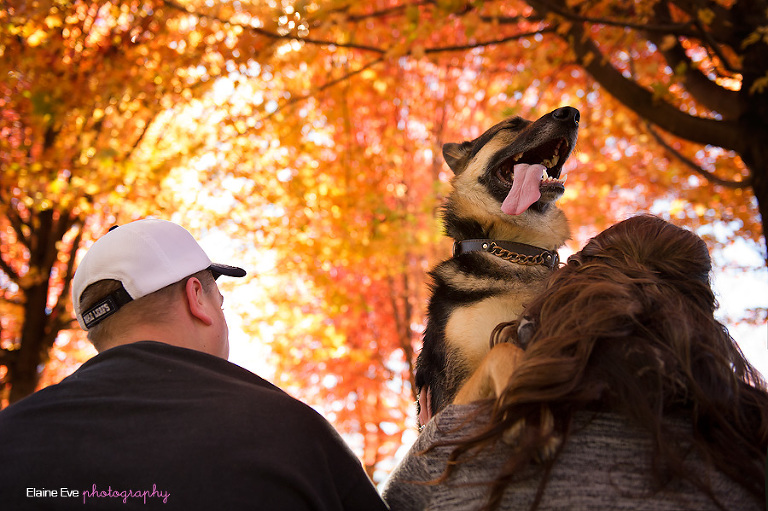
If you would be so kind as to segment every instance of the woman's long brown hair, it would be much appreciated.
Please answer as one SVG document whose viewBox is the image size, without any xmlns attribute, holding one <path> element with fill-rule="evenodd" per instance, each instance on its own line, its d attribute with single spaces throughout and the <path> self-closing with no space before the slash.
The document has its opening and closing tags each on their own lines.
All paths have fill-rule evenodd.
<svg viewBox="0 0 768 511">
<path fill-rule="evenodd" d="M 709 282 L 711 263 L 705 243 L 697 235 L 652 216 L 637 216 L 616 224 L 591 240 L 551 278 L 545 291 L 527 308 L 525 316 L 535 324 L 527 343 L 524 359 L 514 373 L 503 395 L 493 404 L 490 425 L 456 445 L 444 477 L 461 464 L 462 455 L 500 439 L 510 427 L 525 418 L 525 425 L 512 455 L 491 485 L 488 509 L 499 507 L 505 488 L 519 470 L 533 462 L 540 451 L 557 435 L 566 443 L 573 413 L 582 410 L 621 412 L 651 435 L 654 444 L 652 475 L 660 484 L 671 476 L 687 480 L 706 493 L 722 508 L 708 484 L 686 469 L 681 442 L 691 445 L 703 460 L 734 479 L 761 502 L 764 497 L 765 454 L 768 447 L 768 396 L 762 376 L 747 362 L 725 327 L 713 317 L 717 304 Z M 667 426 L 664 418 L 675 415 L 691 424 L 692 437 Z M 545 489 L 547 476 L 557 457 L 545 463 L 539 490 L 531 509 L 535 509 Z M 547 413 L 554 417 L 554 432 L 540 426 Z M 498 330 L 512 335 L 510 341 L 516 342 L 515 327 Z"/>
</svg>

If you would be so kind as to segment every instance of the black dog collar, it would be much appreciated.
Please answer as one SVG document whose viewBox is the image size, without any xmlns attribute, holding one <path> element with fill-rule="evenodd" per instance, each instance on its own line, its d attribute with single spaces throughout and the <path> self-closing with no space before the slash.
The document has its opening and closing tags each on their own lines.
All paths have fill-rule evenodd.
<svg viewBox="0 0 768 511">
<path fill-rule="evenodd" d="M 490 253 L 510 262 L 526 265 L 541 265 L 553 269 L 559 265 L 559 256 L 557 251 L 552 251 L 525 244 L 502 240 L 478 239 L 470 239 L 454 242 L 453 256 L 455 257 L 462 254 L 479 251 Z"/>
</svg>

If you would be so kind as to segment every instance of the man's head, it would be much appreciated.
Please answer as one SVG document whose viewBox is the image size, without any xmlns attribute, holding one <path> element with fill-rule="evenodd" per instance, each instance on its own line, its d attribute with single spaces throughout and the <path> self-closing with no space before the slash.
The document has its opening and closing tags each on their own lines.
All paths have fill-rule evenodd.
<svg viewBox="0 0 768 511">
<path fill-rule="evenodd" d="M 183 333 L 184 319 L 190 319 L 190 325 L 203 326 L 205 337 L 222 338 L 217 341 L 227 345 L 226 323 L 221 312 L 222 299 L 214 280 L 220 275 L 242 277 L 246 272 L 240 268 L 212 263 L 208 257 L 189 232 L 179 225 L 163 220 L 148 219 L 134 222 L 113 229 L 94 244 L 80 263 L 73 281 L 73 304 L 78 321 L 99 351 L 124 342 L 114 342 L 121 336 L 140 327 L 168 326 L 181 320 L 178 332 Z M 225 349 L 208 346 L 207 350 L 226 357 Z M 166 339 L 145 339 L 168 342 Z M 188 346 L 198 349 L 202 346 Z"/>
</svg>

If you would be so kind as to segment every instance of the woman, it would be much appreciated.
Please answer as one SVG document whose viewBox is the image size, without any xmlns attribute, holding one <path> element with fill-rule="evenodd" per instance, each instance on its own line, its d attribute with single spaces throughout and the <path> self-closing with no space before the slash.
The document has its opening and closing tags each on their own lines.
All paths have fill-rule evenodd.
<svg viewBox="0 0 768 511">
<path fill-rule="evenodd" d="M 764 509 L 765 452 L 768 445 L 768 397 L 762 377 L 745 359 L 723 325 L 714 318 L 716 302 L 708 280 L 712 264 L 705 244 L 697 235 L 651 216 L 637 216 L 615 225 L 594 238 L 551 278 L 544 292 L 527 308 L 525 327 L 497 329 L 525 350 L 497 400 L 449 407 L 431 421 L 388 482 L 383 495 L 393 511 L 404 509 L 569 509 L 739 510 Z"/>
</svg>

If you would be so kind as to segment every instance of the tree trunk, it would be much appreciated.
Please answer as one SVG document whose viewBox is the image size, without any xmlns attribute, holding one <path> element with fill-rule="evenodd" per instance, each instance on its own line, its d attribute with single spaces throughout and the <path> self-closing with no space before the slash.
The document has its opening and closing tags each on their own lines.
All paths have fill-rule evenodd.
<svg viewBox="0 0 768 511">
<path fill-rule="evenodd" d="M 24 294 L 23 322 L 20 338 L 16 344 L 17 348 L 6 353 L 8 373 L 5 382 L 10 385 L 9 400 L 11 404 L 33 393 L 37 389 L 42 368 L 48 360 L 49 352 L 60 330 L 71 322 L 63 319 L 70 281 L 73 273 L 74 265 L 73 257 L 81 238 L 82 232 L 78 233 L 69 252 L 69 263 L 57 277 L 63 281 L 62 293 L 51 308 L 48 303 L 53 275 L 53 269 L 59 259 L 60 250 L 66 250 L 63 246 L 63 238 L 78 219 L 67 211 L 43 210 L 34 213 L 28 222 L 31 232 L 23 241 L 29 253 L 28 265 L 29 269 L 24 277 L 17 277 L 17 281 Z"/>
<path fill-rule="evenodd" d="M 752 181 L 751 185 L 758 203 L 758 207 L 761 217 L 766 254 L 766 262 L 768 266 L 768 232 L 765 227 L 768 220 L 768 142 L 768 91 L 763 87 L 755 87 L 756 83 L 765 78 L 768 67 L 768 45 L 762 41 L 744 46 L 742 57 L 742 86 L 739 94 L 741 115 L 739 122 L 741 129 L 739 135 L 746 143 L 746 147 L 738 153 L 750 170 Z M 736 19 L 762 19 L 765 15 L 765 4 L 761 1 L 742 0 L 734 5 Z M 745 27 L 740 27 L 739 37 L 743 40 L 750 35 Z"/>
<path fill-rule="evenodd" d="M 750 170 L 752 179 L 752 189 L 757 201 L 758 206 L 758 210 L 761 216 L 763 232 L 765 255 L 765 263 L 768 267 L 768 236 L 766 228 L 766 222 L 768 222 L 768 148 L 764 138 L 761 143 L 756 143 L 750 154 L 741 154 L 742 158 Z"/>
<path fill-rule="evenodd" d="M 46 313 L 46 306 L 48 291 L 48 278 L 43 282 L 25 290 L 26 302 L 24 308 L 24 319 L 20 347 L 13 363 L 9 368 L 9 381 L 11 385 L 9 400 L 11 404 L 29 395 L 35 391 L 39 380 L 41 366 L 47 363 L 49 346 L 45 346 L 46 330 L 49 319 Z"/>
</svg>

